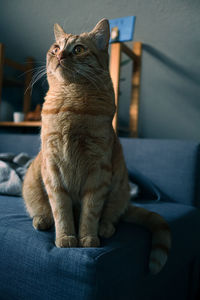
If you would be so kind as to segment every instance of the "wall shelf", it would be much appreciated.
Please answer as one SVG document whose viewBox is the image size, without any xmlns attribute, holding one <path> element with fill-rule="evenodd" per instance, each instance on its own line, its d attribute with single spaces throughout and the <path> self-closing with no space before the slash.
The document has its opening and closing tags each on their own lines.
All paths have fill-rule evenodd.
<svg viewBox="0 0 200 300">
<path fill-rule="evenodd" d="M 11 122 L 0 122 L 0 127 L 41 127 L 41 122 L 39 121 L 29 121 L 17 122 L 13 122 L 9 121 Z"/>
</svg>

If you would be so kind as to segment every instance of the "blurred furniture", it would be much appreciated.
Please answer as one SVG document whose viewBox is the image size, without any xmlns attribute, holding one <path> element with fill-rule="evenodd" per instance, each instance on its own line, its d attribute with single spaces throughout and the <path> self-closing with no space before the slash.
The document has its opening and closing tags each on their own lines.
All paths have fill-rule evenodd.
<svg viewBox="0 0 200 300">
<path fill-rule="evenodd" d="M 40 104 L 37 104 L 35 110 L 33 111 L 28 112 L 26 115 L 26 116 L 25 120 L 28 121 L 41 121 L 41 111 L 42 109 Z"/>
<path fill-rule="evenodd" d="M 159 140 L 123 138 L 121 140 L 130 177 L 135 182 L 139 184 L 141 192 L 136 204 L 158 213 L 166 219 L 170 226 L 172 234 L 172 244 L 167 263 L 159 274 L 151 276 L 148 272 L 148 263 L 151 246 L 151 233 L 139 226 L 121 222 L 112 238 L 101 240 L 101 248 L 56 248 L 54 229 L 44 232 L 35 230 L 32 225 L 32 221 L 27 214 L 22 198 L 5 195 L 0 195 L 0 259 L 1 263 L 0 272 L 0 299 L 10 300 L 14 299 L 19 300 L 62 300 L 66 299 L 81 300 L 193 300 L 200 299 L 198 292 L 200 284 L 200 188 L 200 142 L 173 140 Z M 0 134 L 0 152 L 26 152 L 30 155 L 36 155 L 40 148 L 39 135 L 14 135 Z"/>
<path fill-rule="evenodd" d="M 132 80 L 132 91 L 130 104 L 129 117 L 129 130 L 128 135 L 132 137 L 138 137 L 138 125 L 139 103 L 140 82 L 141 68 L 142 46 L 142 42 L 133 42 L 133 49 L 131 50 L 125 43 L 112 43 L 110 47 L 111 47 L 110 58 L 110 74 L 112 79 L 115 95 L 116 113 L 113 120 L 113 126 L 116 132 L 118 131 L 118 122 L 119 92 L 120 72 L 121 54 L 124 53 L 133 61 Z"/>
<path fill-rule="evenodd" d="M 1 110 L 1 105 L 2 89 L 4 85 L 10 87 L 15 86 L 19 86 L 23 88 L 24 89 L 23 108 L 22 110 L 25 114 L 29 112 L 31 103 L 31 92 L 30 85 L 32 78 L 34 61 L 33 58 L 29 57 L 27 58 L 25 64 L 19 63 L 9 58 L 5 58 L 5 45 L 1 43 L 0 44 L 0 108 Z M 24 80 L 20 80 L 15 78 L 6 78 L 4 75 L 4 66 L 8 66 L 23 73 L 24 73 Z M 0 126 L 39 126 L 40 122 L 34 123 L 36 122 L 21 122 L 17 123 L 11 122 L 1 122 L 0 120 Z"/>
<path fill-rule="evenodd" d="M 140 78 L 141 68 L 142 42 L 133 42 L 133 48 L 132 50 L 127 46 L 123 43 L 111 43 L 110 62 L 110 73 L 113 83 L 114 90 L 115 94 L 115 102 L 117 110 L 113 120 L 113 126 L 116 132 L 118 127 L 118 113 L 120 70 L 121 56 L 122 52 L 126 54 L 133 61 L 132 84 L 132 92 L 130 104 L 129 125 L 130 123 L 128 135 L 132 137 L 138 137 L 138 124 L 139 102 Z M 25 63 L 21 64 L 5 57 L 5 46 L 0 42 L 0 110 L 1 108 L 1 103 L 2 89 L 3 85 L 16 86 L 24 86 L 23 113 L 24 111 L 25 115 L 29 112 L 30 108 L 31 100 L 31 91 L 29 87 L 30 83 L 32 79 L 32 71 L 34 62 L 32 58 L 28 57 Z M 15 78 L 5 78 L 3 73 L 4 65 L 11 67 L 17 70 L 25 73 L 24 78 L 24 82 L 20 81 Z M 37 127 L 42 125 L 40 121 L 26 121 L 17 123 L 11 122 L 0 122 L 0 126 L 7 126 L 22 127 L 26 126 L 30 127 L 35 126 Z"/>
</svg>

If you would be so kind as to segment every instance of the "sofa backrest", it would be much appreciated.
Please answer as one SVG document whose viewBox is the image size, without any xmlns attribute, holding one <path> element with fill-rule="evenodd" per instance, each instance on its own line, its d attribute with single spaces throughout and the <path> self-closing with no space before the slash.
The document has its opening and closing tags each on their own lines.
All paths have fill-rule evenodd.
<svg viewBox="0 0 200 300">
<path fill-rule="evenodd" d="M 40 138 L 39 134 L 9 134 L 1 133 L 0 136 L 0 151 L 1 153 L 5 152 L 4 153 L 8 152 L 16 154 L 23 152 L 27 153 L 31 156 L 35 156 L 39 152 L 40 146 Z"/>
<path fill-rule="evenodd" d="M 136 169 L 150 180 L 172 201 L 190 205 L 200 206 L 200 145 L 198 142 L 177 140 L 143 139 L 120 138 L 123 147 L 126 163 L 129 171 L 131 172 L 131 169 Z M 40 136 L 33 134 L 0 134 L 0 152 L 7 152 L 16 153 L 25 152 L 32 156 L 36 156 L 40 149 Z"/>
<path fill-rule="evenodd" d="M 122 138 L 121 140 L 128 169 L 130 170 L 135 168 L 148 178 L 172 201 L 190 205 L 200 206 L 200 143 L 194 141 L 172 140 L 148 139 L 140 139 Z"/>
</svg>

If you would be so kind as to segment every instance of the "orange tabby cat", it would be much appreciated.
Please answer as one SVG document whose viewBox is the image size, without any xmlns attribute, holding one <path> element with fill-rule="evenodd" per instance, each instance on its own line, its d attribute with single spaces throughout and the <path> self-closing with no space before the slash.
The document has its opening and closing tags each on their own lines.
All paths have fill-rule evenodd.
<svg viewBox="0 0 200 300">
<path fill-rule="evenodd" d="M 50 228 L 55 222 L 56 238 L 56 247 L 96 247 L 100 245 L 99 236 L 109 238 L 115 233 L 115 224 L 121 219 L 142 225 L 153 232 L 152 245 L 149 267 L 152 273 L 158 273 L 166 262 L 170 244 L 170 234 L 168 225 L 158 214 L 150 212 L 144 209 L 130 205 L 130 199 L 128 177 L 121 146 L 112 126 L 112 120 L 115 112 L 114 93 L 108 67 L 109 22 L 103 18 L 91 32 L 78 35 L 66 34 L 57 23 L 54 28 L 56 43 L 52 45 L 47 54 L 47 75 L 49 87 L 42 110 L 41 150 L 29 168 L 24 181 L 23 190 L 23 195 L 28 212 L 33 219 L 33 225 L 36 229 L 43 230 Z"/>
</svg>

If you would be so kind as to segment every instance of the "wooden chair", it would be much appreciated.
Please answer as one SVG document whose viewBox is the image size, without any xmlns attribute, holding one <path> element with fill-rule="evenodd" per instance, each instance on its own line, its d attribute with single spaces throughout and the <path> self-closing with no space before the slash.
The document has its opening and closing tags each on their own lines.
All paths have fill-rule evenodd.
<svg viewBox="0 0 200 300">
<path fill-rule="evenodd" d="M 139 102 L 140 80 L 141 66 L 142 44 L 141 42 L 133 42 L 133 48 L 132 50 L 123 43 L 117 43 L 111 43 L 110 64 L 110 73 L 113 83 L 114 90 L 115 94 L 115 102 L 117 110 L 113 120 L 113 126 L 116 132 L 118 131 L 118 118 L 119 96 L 119 89 L 120 71 L 121 53 L 123 52 L 133 60 L 132 83 L 132 90 L 130 106 L 129 123 L 129 136 L 134 137 L 138 137 L 138 124 Z"/>
<path fill-rule="evenodd" d="M 0 105 L 1 103 L 2 91 L 2 87 L 4 82 L 9 83 L 9 85 L 16 85 L 16 84 L 25 86 L 24 87 L 24 92 L 23 107 L 23 111 L 25 114 L 30 110 L 31 100 L 31 91 L 29 87 L 30 83 L 32 79 L 32 71 L 34 63 L 33 59 L 30 57 L 27 58 L 25 63 L 21 64 L 11 59 L 6 58 L 5 55 L 5 49 L 4 44 L 0 43 Z M 10 79 L 6 80 L 3 73 L 4 67 L 4 65 L 6 65 L 22 72 L 25 72 L 24 78 L 24 82 L 17 81 L 16 79 Z"/>
</svg>

